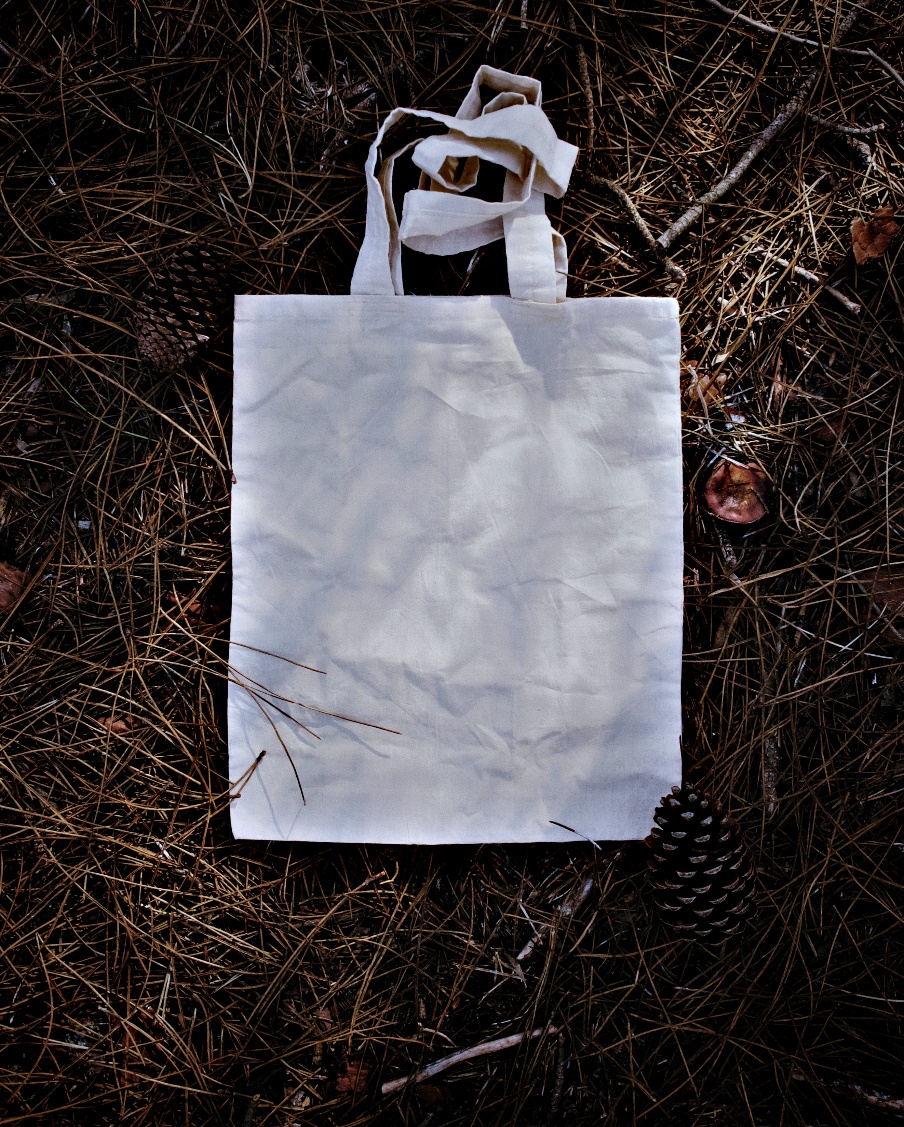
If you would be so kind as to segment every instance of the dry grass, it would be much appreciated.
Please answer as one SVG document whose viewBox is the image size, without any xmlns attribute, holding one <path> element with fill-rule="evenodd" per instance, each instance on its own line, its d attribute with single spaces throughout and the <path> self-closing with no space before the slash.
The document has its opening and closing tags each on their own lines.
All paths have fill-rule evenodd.
<svg viewBox="0 0 904 1127">
<path fill-rule="evenodd" d="M 893 1121 L 884 1093 L 901 1098 L 902 1005 L 901 623 L 904 588 L 895 578 L 904 534 L 901 253 L 855 269 L 848 246 L 850 220 L 901 200 L 903 91 L 882 69 L 836 57 L 808 109 L 837 121 L 880 124 L 869 169 L 845 138 L 800 120 L 670 252 L 689 275 L 680 290 L 687 360 L 687 772 L 726 802 L 744 825 L 761 871 L 758 924 L 724 949 L 706 952 L 667 935 L 650 909 L 643 846 L 420 848 L 236 844 L 229 834 L 223 704 L 229 587 L 229 345 L 225 339 L 184 377 L 153 378 L 136 363 L 129 315 L 142 284 L 170 249 L 200 239 L 231 257 L 239 291 L 346 293 L 363 214 L 361 163 L 379 116 L 398 103 L 453 110 L 481 61 L 539 76 L 558 132 L 579 144 L 591 134 L 583 72 L 591 84 L 595 149 L 584 157 L 558 219 L 572 249 L 572 294 L 663 293 L 668 280 L 615 200 L 590 184 L 591 172 L 618 181 L 657 233 L 730 167 L 814 63 L 811 49 L 729 26 L 704 0 L 659 4 L 383 0 L 189 0 L 102 4 L 7 0 L 2 10 L 3 108 L 0 558 L 29 574 L 31 589 L 2 624 L 2 1124 L 318 1124 L 646 1124 L 847 1125 Z M 763 464 L 774 486 L 769 518 L 750 529 L 714 525 L 698 501 L 710 465 L 724 452 Z M 429 1085 L 383 1100 L 378 1084 L 458 1048 L 553 1022 L 562 1032 L 451 1070 Z M 491 247 L 467 277 L 467 258 L 438 266 L 409 256 L 409 279 L 419 292 L 497 289 L 501 254 Z M 877 1 L 846 42 L 873 47 L 899 68 L 904 8 Z M 834 8 L 767 0 L 750 13 L 787 29 L 829 35 Z M 570 920 L 561 920 L 515 974 L 514 954 L 589 877 L 595 890 Z M 858 317 L 754 248 L 830 275 L 864 309 Z"/>
</svg>

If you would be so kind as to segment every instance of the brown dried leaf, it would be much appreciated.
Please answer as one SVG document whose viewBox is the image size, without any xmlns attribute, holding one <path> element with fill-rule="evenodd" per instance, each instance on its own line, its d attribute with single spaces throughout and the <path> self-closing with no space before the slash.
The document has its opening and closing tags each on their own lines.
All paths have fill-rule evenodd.
<svg viewBox="0 0 904 1127">
<path fill-rule="evenodd" d="M 815 438 L 819 441 L 826 444 L 834 444 L 844 431 L 843 421 L 838 418 L 829 418 L 821 417 L 813 433 Z"/>
<path fill-rule="evenodd" d="M 686 391 L 688 398 L 692 400 L 701 400 L 708 404 L 721 398 L 724 386 L 728 378 L 727 374 L 722 373 L 716 374 L 699 372 L 691 365 L 686 365 L 686 370 L 689 375 Z"/>
<path fill-rule="evenodd" d="M 366 1086 L 371 1068 L 364 1061 L 346 1061 L 343 1071 L 338 1077 L 336 1083 L 336 1092 L 345 1092 L 360 1093 Z"/>
<path fill-rule="evenodd" d="M 419 1101 L 427 1107 L 435 1107 L 444 1103 L 448 1098 L 448 1091 L 441 1083 L 435 1082 L 417 1084 L 415 1088 L 415 1093 Z"/>
<path fill-rule="evenodd" d="M 166 598 L 170 603 L 174 604 L 192 627 L 199 628 L 206 628 L 221 623 L 223 619 L 223 610 L 220 605 L 196 599 L 191 596 L 181 596 L 177 593 L 169 593 Z"/>
<path fill-rule="evenodd" d="M 760 520 L 769 511 L 765 499 L 767 492 L 767 480 L 765 472 L 758 465 L 751 463 L 742 466 L 723 460 L 716 465 L 705 486 L 704 499 L 711 513 L 719 519 L 732 523 L 749 524 Z"/>
<path fill-rule="evenodd" d="M 877 209 L 867 223 L 858 218 L 851 223 L 851 232 L 854 257 L 858 265 L 879 257 L 884 254 L 901 229 L 894 219 L 894 207 L 886 206 Z"/>
<path fill-rule="evenodd" d="M 0 563 L 0 613 L 4 613 L 12 608 L 18 600 L 27 577 L 25 573 L 4 563 Z"/>
<path fill-rule="evenodd" d="M 904 574 L 885 571 L 878 571 L 874 578 L 872 586 L 874 600 L 879 605 L 883 605 L 892 616 L 898 617 L 904 613 Z"/>
<path fill-rule="evenodd" d="M 121 735 L 130 733 L 140 722 L 131 716 L 119 717 L 111 715 L 99 719 L 99 723 L 110 732 L 114 734 Z"/>
<path fill-rule="evenodd" d="M 169 602 L 174 604 L 190 619 L 200 619 L 203 614 L 203 607 L 200 601 L 191 599 L 190 597 L 183 598 L 177 593 L 168 593 L 167 598 Z"/>
<path fill-rule="evenodd" d="M 864 575 L 859 582 L 864 591 L 868 591 L 871 597 L 871 616 L 875 615 L 883 621 L 882 632 L 889 639 L 896 642 L 904 641 L 904 593 L 904 571 L 892 571 L 887 568 L 878 568 L 872 574 Z"/>
</svg>

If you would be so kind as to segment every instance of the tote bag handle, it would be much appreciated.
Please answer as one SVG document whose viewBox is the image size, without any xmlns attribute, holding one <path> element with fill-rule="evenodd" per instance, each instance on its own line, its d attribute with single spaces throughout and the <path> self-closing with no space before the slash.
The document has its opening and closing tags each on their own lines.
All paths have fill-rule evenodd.
<svg viewBox="0 0 904 1127">
<path fill-rule="evenodd" d="M 402 108 L 394 109 L 381 125 L 366 160 L 367 204 L 365 235 L 351 282 L 351 294 L 402 295 L 401 244 L 428 254 L 451 255 L 505 238 L 511 297 L 548 304 L 565 300 L 568 263 L 564 238 L 553 229 L 545 212 L 545 195 L 563 197 L 579 150 L 559 139 L 541 107 L 540 81 L 481 65 L 456 116 Z M 448 126 L 449 133 L 416 140 L 385 159 L 377 172 L 379 147 L 388 129 L 408 115 Z M 507 170 L 501 203 L 461 195 L 475 184 L 481 158 L 503 166 Z M 400 224 L 392 200 L 393 165 L 398 157 L 410 150 L 414 164 L 421 169 L 420 187 L 405 194 Z M 481 108 L 481 84 L 499 92 Z"/>
</svg>

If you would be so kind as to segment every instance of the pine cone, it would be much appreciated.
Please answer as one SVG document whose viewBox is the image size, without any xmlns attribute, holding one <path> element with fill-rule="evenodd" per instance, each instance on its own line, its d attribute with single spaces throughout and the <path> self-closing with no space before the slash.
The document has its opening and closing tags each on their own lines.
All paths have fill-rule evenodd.
<svg viewBox="0 0 904 1127">
<path fill-rule="evenodd" d="M 695 788 L 676 786 L 662 801 L 654 816 L 657 826 L 646 840 L 652 851 L 649 866 L 655 899 L 667 925 L 686 936 L 710 942 L 718 942 L 735 932 L 751 908 L 754 889 L 754 868 L 752 859 L 733 820 L 723 814 L 718 803 Z"/>
<path fill-rule="evenodd" d="M 196 246 L 188 246 L 175 253 L 162 271 L 148 287 L 138 305 L 135 316 L 138 356 L 149 366 L 162 373 L 171 373 L 184 366 L 200 345 L 205 343 L 227 323 L 230 298 L 223 266 L 212 251 Z"/>
</svg>

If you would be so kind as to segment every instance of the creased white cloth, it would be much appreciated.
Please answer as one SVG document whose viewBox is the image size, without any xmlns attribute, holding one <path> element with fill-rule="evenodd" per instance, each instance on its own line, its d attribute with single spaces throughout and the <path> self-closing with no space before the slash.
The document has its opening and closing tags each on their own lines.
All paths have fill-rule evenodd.
<svg viewBox="0 0 904 1127">
<path fill-rule="evenodd" d="M 351 284 L 351 294 L 404 294 L 401 272 L 401 243 L 424 253 L 447 255 L 470 250 L 505 236 L 511 296 L 541 302 L 562 301 L 566 295 L 567 255 L 564 241 L 545 216 L 545 194 L 561 197 L 565 193 L 578 150 L 558 137 L 541 107 L 541 84 L 535 79 L 513 75 L 485 65 L 478 69 L 471 87 L 455 117 L 414 109 L 396 109 L 388 115 L 372 144 L 364 170 L 368 190 L 366 232 Z M 448 126 L 448 134 L 425 138 L 388 156 L 377 173 L 380 146 L 390 128 L 408 115 Z M 392 174 L 395 160 L 408 150 L 431 186 L 406 193 L 401 224 L 397 222 L 392 202 Z M 475 184 L 477 159 L 487 159 L 506 168 L 504 199 L 498 203 L 460 194 Z M 481 108 L 480 91 L 482 85 L 501 92 Z"/>
<path fill-rule="evenodd" d="M 682 549 L 678 309 L 671 298 L 558 299 L 551 231 L 524 177 L 552 179 L 568 163 L 551 144 L 519 147 L 522 175 L 507 194 L 527 207 L 511 212 L 528 225 L 506 244 L 545 298 L 400 296 L 396 291 L 392 226 L 375 158 L 367 234 L 352 296 L 248 296 L 236 298 L 233 466 L 233 599 L 229 699 L 230 776 L 240 794 L 231 807 L 236 837 L 414 843 L 636 838 L 647 835 L 657 800 L 679 779 Z M 539 106 L 539 84 L 493 71 L 501 106 L 471 122 Z M 473 176 L 472 154 L 453 136 L 448 154 L 428 149 L 421 167 L 459 182 Z M 421 195 L 464 202 L 443 186 Z M 371 227 L 376 196 L 386 225 Z M 479 111 L 479 93 L 464 104 L 470 114 Z"/>
</svg>

